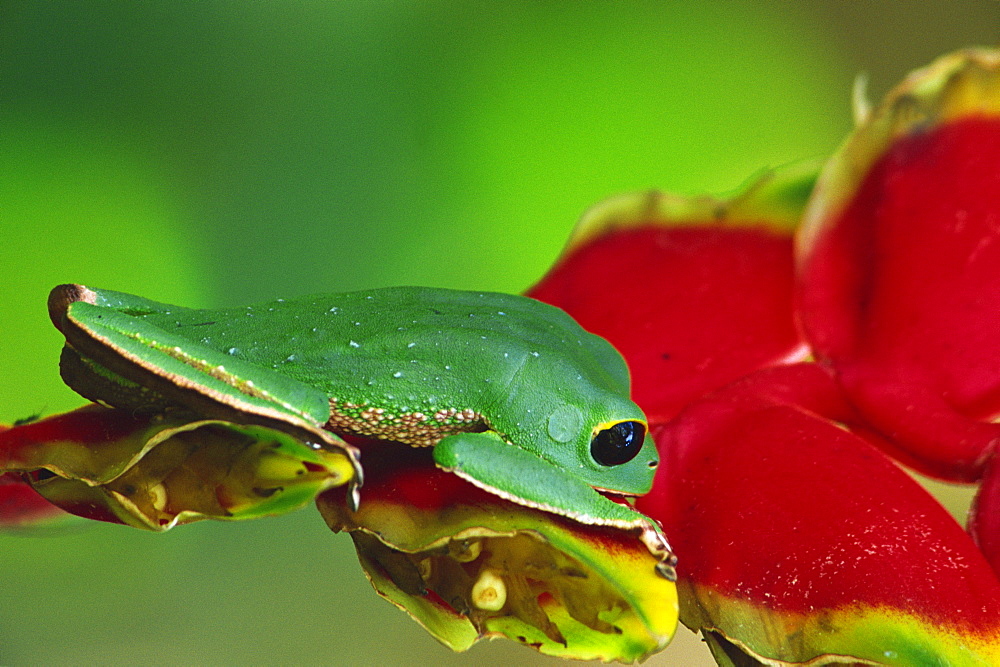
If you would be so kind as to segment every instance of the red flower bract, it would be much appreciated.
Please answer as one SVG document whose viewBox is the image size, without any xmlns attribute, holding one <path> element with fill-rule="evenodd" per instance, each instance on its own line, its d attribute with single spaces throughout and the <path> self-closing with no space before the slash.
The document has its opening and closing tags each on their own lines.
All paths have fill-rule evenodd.
<svg viewBox="0 0 1000 667">
<path fill-rule="evenodd" d="M 922 655 L 1000 657 L 997 646 L 987 647 L 1000 631 L 1000 586 L 984 558 L 951 516 L 880 451 L 822 416 L 823 412 L 841 413 L 844 407 L 836 384 L 818 366 L 806 364 L 760 371 L 691 406 L 672 422 L 654 431 L 664 457 L 652 492 L 638 501 L 638 508 L 662 521 L 682 562 L 682 620 L 695 627 L 712 627 L 758 655 L 799 663 L 829 653 L 882 661 L 887 650 L 900 656 L 892 664 L 916 664 Z"/>
<path fill-rule="evenodd" d="M 804 349 L 792 318 L 792 233 L 795 218 L 785 212 L 801 209 L 801 193 L 807 193 L 813 174 L 811 164 L 799 169 L 766 176 L 732 201 L 707 198 L 688 200 L 653 192 L 618 197 L 593 208 L 580 223 L 562 259 L 528 295 L 566 309 L 585 328 L 612 341 L 628 361 L 633 373 L 633 397 L 643 408 L 652 422 L 670 419 L 691 400 L 746 373 L 786 359 L 801 357 Z"/>
<path fill-rule="evenodd" d="M 971 482 L 981 477 L 983 464 L 1000 437 L 1000 425 L 992 423 L 1000 414 L 1000 179 L 1000 82 L 996 55 L 976 52 L 944 59 L 904 83 L 851 138 L 827 168 L 808 213 L 801 240 L 800 305 L 807 336 L 818 357 L 835 369 L 838 379 L 865 418 L 890 443 L 894 455 L 931 475 Z"/>
<path fill-rule="evenodd" d="M 677 552 L 681 622 L 704 633 L 721 664 L 741 664 L 748 658 L 779 664 L 835 659 L 893 664 L 1000 664 L 1000 584 L 980 551 L 942 507 L 881 452 L 885 450 L 930 472 L 960 479 L 977 479 L 1000 434 L 995 420 L 1000 396 L 1000 253 L 1000 81 L 995 53 L 970 52 L 949 57 L 912 77 L 864 122 L 825 168 L 810 201 L 794 273 L 787 218 L 799 218 L 806 201 L 787 196 L 802 189 L 772 188 L 800 211 L 771 224 L 753 200 L 767 190 L 754 184 L 734 202 L 715 202 L 716 218 L 695 203 L 661 206 L 598 207 L 601 219 L 586 221 L 559 264 L 531 293 L 558 305 L 623 351 L 633 373 L 635 398 L 647 413 L 662 458 L 654 487 L 636 506 L 662 523 Z M 989 482 L 979 500 L 980 542 L 996 550 L 1000 484 Z M 805 352 L 790 323 L 800 317 L 820 363 L 786 365 Z M 797 278 L 799 312 L 786 298 Z"/>
</svg>

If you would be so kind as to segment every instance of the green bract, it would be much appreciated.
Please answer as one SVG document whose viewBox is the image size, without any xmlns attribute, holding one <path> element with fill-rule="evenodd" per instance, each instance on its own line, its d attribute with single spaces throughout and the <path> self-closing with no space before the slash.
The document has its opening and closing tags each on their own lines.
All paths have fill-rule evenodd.
<svg viewBox="0 0 1000 667">
<path fill-rule="evenodd" d="M 65 381 L 85 397 L 119 407 L 159 411 L 181 407 L 201 415 L 280 428 L 319 446 L 358 453 L 331 433 L 349 433 L 433 448 L 438 465 L 508 499 L 593 524 L 636 526 L 650 523 L 628 507 L 605 499 L 594 488 L 633 496 L 649 491 L 657 459 L 642 411 L 630 400 L 628 371 L 622 357 L 603 339 L 588 333 L 561 310 L 522 296 L 407 287 L 275 301 L 249 307 L 210 310 L 182 308 L 110 291 L 65 284 L 53 290 L 49 303 L 52 320 L 68 339 L 60 365 Z"/>
</svg>

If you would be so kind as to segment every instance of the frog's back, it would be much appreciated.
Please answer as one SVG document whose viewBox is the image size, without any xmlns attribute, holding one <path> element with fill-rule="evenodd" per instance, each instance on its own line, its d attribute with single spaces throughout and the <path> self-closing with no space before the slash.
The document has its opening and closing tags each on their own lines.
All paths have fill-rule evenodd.
<svg viewBox="0 0 1000 667">
<path fill-rule="evenodd" d="M 593 392 L 591 385 L 627 397 L 627 372 L 622 361 L 606 342 L 586 332 L 561 310 L 526 297 L 505 294 L 411 287 L 396 287 L 303 298 L 223 310 L 190 310 L 148 315 L 161 326 L 172 327 L 202 344 L 290 376 L 323 390 L 331 398 L 332 427 L 419 444 L 433 444 L 449 432 L 496 427 L 515 382 L 543 382 L 571 393 L 574 385 L 587 386 L 580 391 Z"/>
</svg>

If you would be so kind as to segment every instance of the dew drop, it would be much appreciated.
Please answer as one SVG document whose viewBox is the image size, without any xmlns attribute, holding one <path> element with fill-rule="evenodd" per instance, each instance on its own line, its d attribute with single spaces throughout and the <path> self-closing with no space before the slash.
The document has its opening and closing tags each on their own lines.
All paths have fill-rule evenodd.
<svg viewBox="0 0 1000 667">
<path fill-rule="evenodd" d="M 416 343 L 412 342 L 407 345 L 407 348 L 411 348 L 415 347 Z"/>
<path fill-rule="evenodd" d="M 403 373 L 399 371 L 393 373 L 393 377 L 396 378 L 401 378 L 403 375 Z"/>
<path fill-rule="evenodd" d="M 361 344 L 353 340 L 350 340 L 349 343 L 350 347 L 355 348 L 359 348 Z"/>
<path fill-rule="evenodd" d="M 237 354 L 238 350 L 236 347 L 232 347 L 227 350 L 227 354 L 233 355 Z"/>
</svg>

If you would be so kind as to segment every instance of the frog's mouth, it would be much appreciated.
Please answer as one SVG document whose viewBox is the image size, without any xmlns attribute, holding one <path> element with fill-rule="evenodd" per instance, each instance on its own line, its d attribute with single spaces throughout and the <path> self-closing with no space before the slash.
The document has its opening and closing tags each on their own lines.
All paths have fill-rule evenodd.
<svg viewBox="0 0 1000 667">
<path fill-rule="evenodd" d="M 570 658 L 633 662 L 661 649 L 671 638 L 676 621 L 676 593 L 673 583 L 656 573 L 657 560 L 635 532 L 608 526 L 586 526 L 566 518 L 506 501 L 435 467 L 428 452 L 393 443 L 361 443 L 367 484 L 359 511 L 353 512 L 345 505 L 343 489 L 333 489 L 318 498 L 319 509 L 333 530 L 350 532 L 367 575 L 379 593 L 410 614 L 440 641 L 454 650 L 465 650 L 481 638 L 504 636 L 549 654 Z"/>
</svg>

